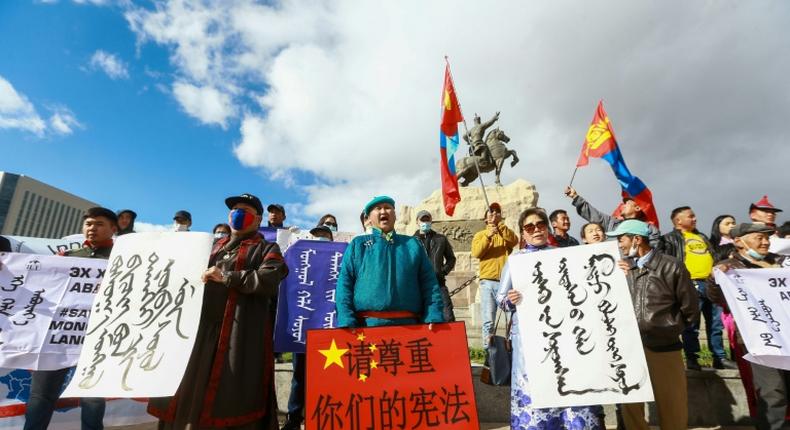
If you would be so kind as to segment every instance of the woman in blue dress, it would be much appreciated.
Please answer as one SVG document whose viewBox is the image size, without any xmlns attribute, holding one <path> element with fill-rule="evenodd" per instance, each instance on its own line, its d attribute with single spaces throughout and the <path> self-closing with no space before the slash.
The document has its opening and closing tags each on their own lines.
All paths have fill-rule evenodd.
<svg viewBox="0 0 790 430">
<path fill-rule="evenodd" d="M 525 363 L 521 354 L 522 340 L 518 328 L 518 318 L 515 305 L 521 302 L 522 297 L 520 293 L 513 289 L 508 262 L 503 268 L 500 287 L 497 296 L 497 301 L 503 310 L 512 312 L 511 338 L 513 350 L 513 357 L 511 383 L 511 428 L 522 430 L 601 430 L 605 429 L 602 406 L 593 406 L 554 408 L 533 408 Z M 529 253 L 553 248 L 548 243 L 548 217 L 541 208 L 533 208 L 525 211 L 519 216 L 519 227 L 521 231 L 521 248 L 515 253 Z"/>
</svg>

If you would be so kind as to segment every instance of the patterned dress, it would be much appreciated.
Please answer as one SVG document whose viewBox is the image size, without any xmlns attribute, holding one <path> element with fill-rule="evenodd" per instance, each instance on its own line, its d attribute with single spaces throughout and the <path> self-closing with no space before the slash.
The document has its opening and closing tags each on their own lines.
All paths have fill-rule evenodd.
<svg viewBox="0 0 790 430">
<path fill-rule="evenodd" d="M 518 328 L 518 316 L 515 310 L 515 306 L 507 300 L 507 293 L 512 287 L 512 281 L 510 277 L 509 260 L 504 267 L 502 272 L 500 288 L 497 294 L 497 301 L 501 309 L 512 311 L 512 318 L 511 339 L 513 350 L 513 356 L 511 382 L 511 428 L 521 430 L 601 430 L 605 429 L 603 408 L 599 406 L 567 407 L 563 408 L 533 408 L 526 365 L 521 353 L 522 341 Z M 530 253 L 552 248 L 547 246 L 539 249 L 528 244 L 527 248 L 515 252 L 514 254 Z"/>
</svg>

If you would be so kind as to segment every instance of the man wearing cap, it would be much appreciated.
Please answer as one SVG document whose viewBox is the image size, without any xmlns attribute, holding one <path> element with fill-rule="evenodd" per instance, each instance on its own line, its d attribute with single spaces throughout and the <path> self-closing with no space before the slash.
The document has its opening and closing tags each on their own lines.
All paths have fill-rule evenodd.
<svg viewBox="0 0 790 430">
<path fill-rule="evenodd" d="M 624 220 L 613 232 L 606 232 L 607 236 L 616 237 L 623 258 L 618 264 L 625 273 L 632 299 L 657 406 L 661 430 L 686 429 L 688 413 L 687 404 L 687 382 L 681 351 L 683 346 L 679 338 L 685 328 L 696 323 L 699 318 L 699 307 L 697 293 L 693 286 L 687 269 L 680 261 L 652 249 L 649 240 L 651 232 L 647 223 L 637 220 Z M 644 403 L 630 403 L 621 405 L 621 411 L 626 430 L 646 430 L 650 428 L 644 418 Z"/>
<path fill-rule="evenodd" d="M 437 280 L 425 250 L 416 238 L 395 233 L 394 228 L 396 218 L 393 198 L 378 195 L 365 205 L 364 210 L 373 232 L 355 237 L 349 244 L 344 255 L 336 289 L 337 327 L 359 327 L 443 322 L 443 301 Z"/>
<path fill-rule="evenodd" d="M 225 202 L 230 211 L 228 219 L 232 236 L 219 239 L 215 242 L 209 261 L 209 267 L 202 276 L 205 285 L 202 310 L 195 343 L 180 386 L 174 397 L 149 399 L 148 413 L 160 418 L 159 429 L 212 428 L 257 429 L 277 429 L 277 412 L 275 395 L 273 353 L 273 330 L 270 304 L 278 292 L 278 285 L 288 272 L 278 245 L 265 241 L 258 231 L 262 218 L 263 208 L 259 198 L 250 194 L 228 197 Z"/>
<path fill-rule="evenodd" d="M 446 283 L 446 276 L 454 269 L 456 260 L 451 244 L 444 235 L 438 233 L 432 229 L 432 215 L 426 210 L 420 210 L 417 215 L 417 220 L 419 224 L 419 228 L 414 234 L 420 241 L 428 255 L 435 273 L 441 290 L 444 306 L 444 311 L 443 315 L 446 322 L 451 322 L 455 320 L 452 301 Z"/>
<path fill-rule="evenodd" d="M 55 370 L 44 370 L 32 371 L 32 379 L 30 389 L 30 395 L 26 405 L 24 430 L 44 430 L 48 427 L 59 397 L 64 388 L 64 380 L 73 367 Z M 62 251 L 57 255 L 75 257 L 108 259 L 113 245 L 113 236 L 117 231 L 117 215 L 111 210 L 101 207 L 92 207 L 86 211 L 83 217 L 82 232 L 86 239 L 81 249 Z M 103 428 L 103 419 L 105 411 L 105 398 L 81 398 L 81 429 L 86 430 L 97 430 Z"/>
<path fill-rule="evenodd" d="M 178 232 L 182 232 L 189 231 L 192 224 L 192 219 L 191 215 L 188 211 L 180 210 L 176 212 L 173 218 L 174 222 L 174 231 Z"/>
<path fill-rule="evenodd" d="M 663 253 L 674 257 L 685 265 L 699 294 L 700 308 L 705 321 L 706 336 L 709 348 L 713 356 L 713 368 L 718 369 L 735 369 L 737 365 L 732 361 L 727 359 L 723 343 L 723 323 L 721 318 L 722 310 L 720 306 L 712 302 L 707 298 L 706 291 L 714 262 L 711 245 L 707 236 L 696 228 L 697 221 L 694 211 L 688 206 L 681 206 L 671 211 L 671 219 L 675 229 L 662 237 Z M 698 360 L 698 355 L 700 351 L 699 334 L 699 325 L 687 327 L 683 334 L 683 339 L 687 368 L 691 370 L 701 370 Z"/>
<path fill-rule="evenodd" d="M 644 215 L 639 205 L 632 198 L 628 197 L 623 198 L 619 217 L 615 217 L 604 213 L 598 210 L 594 207 L 581 196 L 577 192 L 573 187 L 568 186 L 565 191 L 565 195 L 572 199 L 572 204 L 576 209 L 579 216 L 592 223 L 596 223 L 602 226 L 605 231 L 613 231 L 623 221 L 629 219 L 642 219 Z M 650 230 L 650 238 L 651 246 L 655 249 L 659 247 L 661 243 L 661 235 L 659 229 L 655 226 L 648 223 Z"/>
<path fill-rule="evenodd" d="M 753 223 L 762 223 L 776 230 L 776 215 L 778 212 L 782 212 L 782 209 L 776 208 L 768 199 L 767 195 L 764 195 L 760 200 L 750 205 L 749 216 Z"/>
<path fill-rule="evenodd" d="M 285 208 L 280 204 L 271 204 L 267 206 L 268 218 L 268 226 L 276 228 L 284 228 L 284 220 L 286 219 Z"/>
<path fill-rule="evenodd" d="M 742 373 L 745 388 L 754 392 L 756 399 L 756 406 L 755 427 L 759 430 L 777 430 L 783 427 L 788 404 L 788 396 L 787 385 L 790 381 L 790 371 L 779 369 L 748 362 L 752 375 L 753 387 L 748 384 L 748 376 Z M 725 272 L 731 269 L 745 269 L 780 268 L 790 257 L 769 253 L 770 235 L 774 232 L 773 228 L 763 223 L 741 223 L 733 228 L 730 233 L 733 238 L 737 253 L 730 258 L 719 263 L 716 267 Z M 727 305 L 726 301 L 720 287 L 711 279 L 708 295 L 711 300 L 723 306 Z M 738 331 L 735 336 L 738 347 L 744 354 L 748 352 Z M 739 362 L 743 358 L 738 356 Z"/>
<path fill-rule="evenodd" d="M 513 248 L 517 245 L 519 240 L 517 235 L 505 225 L 501 214 L 502 210 L 500 204 L 493 201 L 490 205 L 485 214 L 486 227 L 474 235 L 471 248 L 471 256 L 479 259 L 479 285 L 480 307 L 482 326 L 482 345 L 487 350 L 489 343 L 489 339 L 492 333 L 497 306 L 496 295 L 499 288 L 500 275 L 507 259 Z"/>
</svg>

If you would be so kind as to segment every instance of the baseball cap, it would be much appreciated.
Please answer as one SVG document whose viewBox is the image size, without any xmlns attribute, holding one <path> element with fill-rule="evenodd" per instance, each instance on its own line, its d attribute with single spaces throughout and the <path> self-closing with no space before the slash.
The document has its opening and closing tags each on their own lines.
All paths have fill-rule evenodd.
<svg viewBox="0 0 790 430">
<path fill-rule="evenodd" d="M 617 237 L 628 234 L 641 236 L 645 237 L 649 237 L 650 232 L 648 224 L 642 221 L 634 219 L 630 219 L 622 222 L 618 225 L 614 231 L 608 232 L 605 234 L 610 237 Z"/>
<path fill-rule="evenodd" d="M 763 233 L 772 234 L 774 233 L 774 229 L 764 224 L 758 223 L 741 223 L 731 229 L 730 234 L 733 238 L 740 237 L 752 233 Z"/>
<path fill-rule="evenodd" d="M 259 198 L 249 193 L 245 193 L 238 196 L 232 196 L 225 199 L 226 206 L 230 209 L 237 203 L 244 203 L 249 205 L 255 208 L 258 215 L 261 215 L 263 211 L 263 207 L 261 202 Z"/>
<path fill-rule="evenodd" d="M 180 210 L 176 212 L 173 218 L 174 219 L 179 218 L 179 217 L 187 219 L 188 221 L 192 221 L 191 215 L 188 211 L 182 210 Z"/>
</svg>

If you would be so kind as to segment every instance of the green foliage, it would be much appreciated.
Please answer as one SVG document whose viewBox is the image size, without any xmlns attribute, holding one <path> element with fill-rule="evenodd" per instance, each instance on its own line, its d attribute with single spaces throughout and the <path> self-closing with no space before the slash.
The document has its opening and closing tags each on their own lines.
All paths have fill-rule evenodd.
<svg viewBox="0 0 790 430">
<path fill-rule="evenodd" d="M 472 363 L 483 364 L 485 360 L 485 350 L 481 348 L 469 347 L 469 358 Z"/>
</svg>

